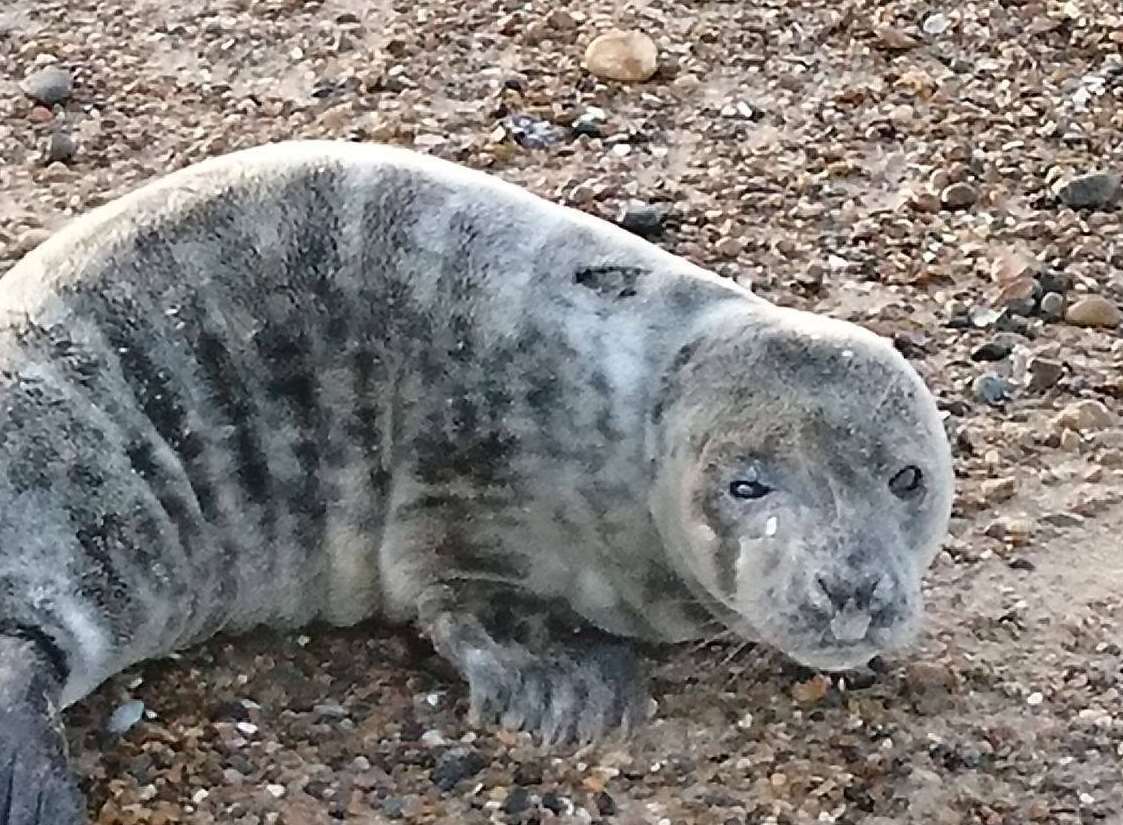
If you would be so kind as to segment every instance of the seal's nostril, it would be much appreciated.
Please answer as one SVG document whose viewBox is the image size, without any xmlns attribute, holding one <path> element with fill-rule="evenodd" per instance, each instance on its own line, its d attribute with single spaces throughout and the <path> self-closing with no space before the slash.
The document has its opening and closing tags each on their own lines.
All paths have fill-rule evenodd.
<svg viewBox="0 0 1123 825">
<path fill-rule="evenodd" d="M 841 586 L 837 583 L 827 581 L 822 575 L 816 577 L 815 581 L 818 586 L 827 597 L 833 607 L 837 610 L 842 610 L 845 606 L 850 597 L 850 589 L 844 584 Z"/>
<path fill-rule="evenodd" d="M 882 577 L 871 577 L 858 585 L 855 589 L 855 598 L 859 605 L 863 607 L 867 607 L 871 604 L 875 592 Z"/>
</svg>

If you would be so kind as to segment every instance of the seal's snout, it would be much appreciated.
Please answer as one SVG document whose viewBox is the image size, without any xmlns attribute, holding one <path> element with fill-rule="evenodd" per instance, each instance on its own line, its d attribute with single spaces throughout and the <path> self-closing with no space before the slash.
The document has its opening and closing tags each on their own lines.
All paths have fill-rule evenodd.
<svg viewBox="0 0 1123 825">
<path fill-rule="evenodd" d="M 892 577 L 886 574 L 847 579 L 821 574 L 815 577 L 811 598 L 812 602 L 828 616 L 831 634 L 840 642 L 855 642 L 863 639 L 885 607 L 891 601 L 894 589 Z"/>
</svg>

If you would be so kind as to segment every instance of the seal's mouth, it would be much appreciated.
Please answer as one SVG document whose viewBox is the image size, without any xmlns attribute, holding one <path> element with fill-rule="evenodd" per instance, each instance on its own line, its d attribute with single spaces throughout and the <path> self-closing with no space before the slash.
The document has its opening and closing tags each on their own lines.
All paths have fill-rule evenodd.
<svg viewBox="0 0 1123 825">
<path fill-rule="evenodd" d="M 820 671 L 842 671 L 862 668 L 874 657 L 904 646 L 915 636 L 916 622 L 897 614 L 891 622 L 876 614 L 871 615 L 868 611 L 840 611 L 828 620 L 824 620 L 808 627 L 806 637 L 795 644 L 779 645 L 784 653 L 803 666 Z"/>
<path fill-rule="evenodd" d="M 862 668 L 872 659 L 884 651 L 881 647 L 863 640 L 852 642 L 828 642 L 819 647 L 788 651 L 787 655 L 801 665 L 813 670 L 832 672 L 852 670 Z"/>
</svg>

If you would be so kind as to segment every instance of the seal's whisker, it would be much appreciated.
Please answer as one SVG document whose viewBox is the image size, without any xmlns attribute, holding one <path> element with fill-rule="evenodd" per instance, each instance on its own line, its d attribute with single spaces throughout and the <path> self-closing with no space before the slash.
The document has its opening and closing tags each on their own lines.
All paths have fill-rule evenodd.
<svg viewBox="0 0 1123 825">
<path fill-rule="evenodd" d="M 750 640 L 745 640 L 739 645 L 718 664 L 723 667 L 724 667 L 740 656 L 745 650 L 753 646 L 754 642 Z"/>
</svg>

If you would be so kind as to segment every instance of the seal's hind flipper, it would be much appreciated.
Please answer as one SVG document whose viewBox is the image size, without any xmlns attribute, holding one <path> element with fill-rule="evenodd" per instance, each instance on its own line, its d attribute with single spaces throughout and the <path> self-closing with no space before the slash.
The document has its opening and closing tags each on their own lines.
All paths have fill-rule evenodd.
<svg viewBox="0 0 1123 825">
<path fill-rule="evenodd" d="M 51 655 L 35 641 L 15 636 L 0 636 L 0 825 L 80 825 L 86 821 L 83 799 L 67 762 L 66 744 L 58 714 L 58 699 L 62 677 Z"/>
</svg>

